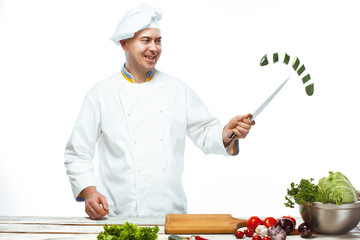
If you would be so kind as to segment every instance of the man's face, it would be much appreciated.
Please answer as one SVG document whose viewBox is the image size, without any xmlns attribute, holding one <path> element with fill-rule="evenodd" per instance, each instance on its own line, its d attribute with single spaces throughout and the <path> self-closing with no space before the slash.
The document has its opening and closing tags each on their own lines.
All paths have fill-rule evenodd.
<svg viewBox="0 0 360 240">
<path fill-rule="evenodd" d="M 120 41 L 121 45 L 126 53 L 126 66 L 132 70 L 136 69 L 136 71 L 143 72 L 148 72 L 152 70 L 155 66 L 160 56 L 162 50 L 161 43 L 161 38 L 159 29 L 153 28 L 149 28 L 140 31 L 135 34 L 133 38 Z"/>
</svg>

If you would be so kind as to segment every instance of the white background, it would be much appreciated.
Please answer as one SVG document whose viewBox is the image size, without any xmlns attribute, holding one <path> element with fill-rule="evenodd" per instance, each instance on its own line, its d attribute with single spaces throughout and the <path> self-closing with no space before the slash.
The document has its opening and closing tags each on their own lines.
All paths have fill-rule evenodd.
<svg viewBox="0 0 360 240">
<path fill-rule="evenodd" d="M 360 4 L 357 0 L 327 1 L 211 0 L 173 1 L 155 0 L 146 2 L 163 10 L 161 23 L 163 40 L 163 54 L 156 68 L 187 82 L 204 101 L 212 114 L 225 124 L 233 116 L 254 111 L 287 76 L 293 77 L 258 118 L 248 137 L 241 141 L 241 153 L 235 157 L 205 155 L 188 140 L 186 145 L 184 183 L 188 199 L 188 213 L 229 213 L 236 217 L 261 216 L 299 215 L 297 210 L 284 207 L 284 197 L 291 181 L 299 182 L 303 178 L 320 178 L 328 175 L 328 171 L 341 171 L 350 179 L 355 187 L 360 188 L 359 161 L 360 110 L 359 77 L 360 37 L 359 32 Z M 126 12 L 142 2 L 111 0 L 100 1 L 88 0 L 0 0 L 0 215 L 85 216 L 83 204 L 74 201 L 63 163 L 63 152 L 86 93 L 95 83 L 119 71 L 124 61 L 123 51 L 109 40 L 117 24 Z M 307 97 L 301 80 L 290 67 L 281 63 L 260 67 L 259 63 L 264 53 L 280 52 L 280 62 L 285 51 L 292 57 L 298 56 L 315 83 L 315 94 Z"/>
</svg>

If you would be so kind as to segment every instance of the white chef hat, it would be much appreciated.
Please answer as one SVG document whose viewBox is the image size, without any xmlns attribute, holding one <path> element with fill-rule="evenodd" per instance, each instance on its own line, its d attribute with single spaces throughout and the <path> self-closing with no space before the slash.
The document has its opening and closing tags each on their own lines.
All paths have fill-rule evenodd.
<svg viewBox="0 0 360 240">
<path fill-rule="evenodd" d="M 156 28 L 160 29 L 158 22 L 161 19 L 162 15 L 161 9 L 155 8 L 143 3 L 136 8 L 131 10 L 127 13 L 125 15 L 117 26 L 113 35 L 110 39 L 116 44 L 119 45 L 119 41 L 125 39 L 132 38 L 136 32 L 148 28 Z"/>
</svg>

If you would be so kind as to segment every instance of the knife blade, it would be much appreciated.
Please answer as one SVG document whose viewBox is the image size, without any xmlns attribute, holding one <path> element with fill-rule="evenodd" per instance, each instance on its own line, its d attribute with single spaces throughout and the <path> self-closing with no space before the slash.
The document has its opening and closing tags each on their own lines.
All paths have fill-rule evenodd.
<svg viewBox="0 0 360 240">
<path fill-rule="evenodd" d="M 249 119 L 251 123 L 263 110 L 273 99 L 279 92 L 287 82 L 290 78 L 289 76 L 271 95 L 262 103 L 248 119 Z M 233 132 L 231 132 L 231 133 L 228 137 L 232 139 L 234 139 L 236 136 L 237 135 Z"/>
</svg>

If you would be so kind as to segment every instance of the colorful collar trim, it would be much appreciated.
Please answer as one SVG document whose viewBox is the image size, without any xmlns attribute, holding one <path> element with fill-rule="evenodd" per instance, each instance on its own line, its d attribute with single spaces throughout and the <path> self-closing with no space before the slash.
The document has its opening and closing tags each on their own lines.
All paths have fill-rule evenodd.
<svg viewBox="0 0 360 240">
<path fill-rule="evenodd" d="M 125 63 L 122 68 L 121 72 L 125 79 L 132 83 L 134 83 L 134 79 L 132 75 L 125 69 Z M 155 73 L 155 68 L 153 68 L 148 74 L 146 80 L 146 82 L 148 82 L 154 77 Z"/>
</svg>

